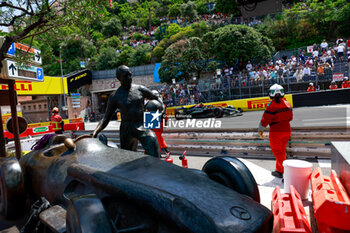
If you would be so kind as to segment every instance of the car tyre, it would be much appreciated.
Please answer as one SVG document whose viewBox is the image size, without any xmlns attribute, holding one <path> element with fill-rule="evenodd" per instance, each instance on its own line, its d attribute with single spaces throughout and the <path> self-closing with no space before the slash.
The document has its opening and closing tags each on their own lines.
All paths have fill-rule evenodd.
<svg viewBox="0 0 350 233">
<path fill-rule="evenodd" d="M 223 109 L 220 107 L 216 108 L 213 110 L 214 117 L 215 116 L 217 118 L 221 118 L 223 115 Z"/>
<path fill-rule="evenodd" d="M 95 194 L 80 196 L 73 198 L 68 206 L 66 217 L 66 221 L 67 233 L 110 233 L 114 232 L 112 225 L 108 217 L 101 201 L 100 201 Z"/>
<path fill-rule="evenodd" d="M 241 108 L 236 109 L 241 113 L 243 113 L 243 109 Z"/>
<path fill-rule="evenodd" d="M 1 198 L 0 209 L 1 215 L 8 219 L 14 219 L 21 216 L 25 207 L 26 201 L 25 191 L 24 186 L 24 178 L 23 174 L 22 169 L 17 159 L 12 157 L 6 158 L 0 158 L 0 173 L 1 185 L 0 183 Z"/>
<path fill-rule="evenodd" d="M 215 157 L 211 159 L 206 162 L 202 169 L 209 177 L 211 179 L 240 193 L 248 196 L 260 203 L 260 196 L 257 184 L 253 176 L 247 167 L 241 161 L 236 158 L 227 156 L 221 156 L 219 157 Z"/>
</svg>

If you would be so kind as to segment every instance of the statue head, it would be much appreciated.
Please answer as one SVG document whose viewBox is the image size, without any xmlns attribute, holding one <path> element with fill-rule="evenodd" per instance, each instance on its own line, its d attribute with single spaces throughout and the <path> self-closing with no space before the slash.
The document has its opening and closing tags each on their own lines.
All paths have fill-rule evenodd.
<svg viewBox="0 0 350 233">
<path fill-rule="evenodd" d="M 130 87 L 131 85 L 132 79 L 131 75 L 132 75 L 128 67 L 124 65 L 120 66 L 119 66 L 116 71 L 116 76 L 119 81 L 120 81 L 121 85 L 122 86 L 126 87 Z"/>
</svg>

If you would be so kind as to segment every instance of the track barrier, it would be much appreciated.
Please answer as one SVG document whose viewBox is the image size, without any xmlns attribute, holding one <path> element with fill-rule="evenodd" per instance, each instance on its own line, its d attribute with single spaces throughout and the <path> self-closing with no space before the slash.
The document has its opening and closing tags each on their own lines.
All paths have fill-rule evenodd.
<svg viewBox="0 0 350 233">
<path fill-rule="evenodd" d="M 256 128 L 240 129 L 165 129 L 163 136 L 172 154 L 182 154 L 185 150 L 189 156 L 198 155 L 211 157 L 223 154 L 227 155 L 243 157 L 255 157 L 274 158 L 270 148 L 268 133 L 266 137 L 262 139 L 259 137 Z M 292 134 L 287 149 L 287 154 L 288 158 L 331 158 L 331 141 L 350 141 L 350 131 L 339 127 L 309 127 L 307 128 L 292 128 Z M 101 133 L 105 134 L 111 143 L 119 144 L 119 131 L 110 131 L 106 130 Z M 84 134 L 89 134 L 93 131 L 74 131 L 73 134 L 77 136 Z"/>
<path fill-rule="evenodd" d="M 334 170 L 331 171 L 331 175 L 328 177 L 322 174 L 321 168 L 316 168 L 312 173 L 310 178 L 312 191 L 312 195 L 314 214 L 316 220 L 319 228 L 319 232 L 337 232 L 350 231 L 350 199 Z"/>
<path fill-rule="evenodd" d="M 279 185 L 274 190 L 272 196 L 272 209 L 274 217 L 273 232 L 276 233 L 291 233 L 295 232 L 302 233 L 300 232 L 308 233 L 312 233 L 312 231 L 309 223 L 299 194 L 296 190 L 292 184 L 290 187 L 290 193 L 281 194 Z"/>
</svg>

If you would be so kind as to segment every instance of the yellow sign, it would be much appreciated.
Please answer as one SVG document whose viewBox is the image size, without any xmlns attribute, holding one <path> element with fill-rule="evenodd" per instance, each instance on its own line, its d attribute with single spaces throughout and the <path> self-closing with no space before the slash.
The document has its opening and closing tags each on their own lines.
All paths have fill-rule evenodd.
<svg viewBox="0 0 350 233">
<path fill-rule="evenodd" d="M 269 97 L 257 97 L 259 98 L 239 99 L 235 100 L 231 100 L 216 102 L 205 103 L 204 105 L 212 105 L 217 106 L 226 107 L 229 105 L 234 106 L 236 109 L 241 108 L 244 112 L 248 111 L 265 110 L 267 106 L 270 102 L 271 101 Z M 167 115 L 171 116 L 175 115 L 175 110 L 176 108 L 185 107 L 190 107 L 194 105 L 188 105 L 186 106 L 182 106 L 170 107 L 166 109 Z M 291 94 L 287 95 L 285 95 L 285 98 L 291 105 L 293 108 L 293 99 Z"/>
<path fill-rule="evenodd" d="M 5 124 L 9 117 L 10 118 L 11 117 L 11 113 L 6 113 L 8 114 L 2 114 L 2 124 Z M 23 117 L 22 112 L 17 112 L 17 116 Z"/>
<path fill-rule="evenodd" d="M 54 95 L 63 94 L 62 82 L 62 78 L 60 77 L 55 77 L 45 76 L 44 78 L 44 82 L 21 81 L 16 81 L 15 86 L 15 90 L 17 91 L 17 95 L 23 95 L 27 96 L 34 95 Z M 68 92 L 67 84 L 67 80 L 68 79 L 64 78 L 64 90 L 66 95 Z M 7 90 L 8 88 L 7 84 L 0 84 L 0 90 Z"/>
</svg>

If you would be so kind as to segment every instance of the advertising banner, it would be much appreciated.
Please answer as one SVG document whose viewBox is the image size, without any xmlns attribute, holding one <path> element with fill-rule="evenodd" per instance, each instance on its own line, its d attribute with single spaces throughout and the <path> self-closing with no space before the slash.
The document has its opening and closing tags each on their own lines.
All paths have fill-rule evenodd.
<svg viewBox="0 0 350 233">
<path fill-rule="evenodd" d="M 259 98 L 239 99 L 235 100 L 231 100 L 216 102 L 204 103 L 204 105 L 213 105 L 219 107 L 226 107 L 230 105 L 236 108 L 236 109 L 241 108 L 244 112 L 249 111 L 265 110 L 267 106 L 270 102 L 271 101 L 269 97 L 257 97 Z M 182 106 L 170 107 L 166 109 L 167 114 L 170 116 L 174 116 L 175 114 L 175 110 L 176 108 L 185 107 L 190 107 L 194 105 L 188 105 L 186 106 Z M 293 108 L 293 101 L 292 96 L 290 93 L 289 95 L 285 95 L 285 98 L 291 105 Z"/>
<path fill-rule="evenodd" d="M 333 81 L 343 81 L 344 75 L 343 73 L 334 73 L 333 76 Z"/>
<path fill-rule="evenodd" d="M 54 95 L 63 94 L 62 82 L 62 78 L 60 77 L 55 77 L 45 76 L 44 80 L 43 82 L 21 81 L 16 81 L 15 84 L 15 90 L 17 91 L 17 95 L 25 95 L 23 96 L 30 95 Z M 66 77 L 63 81 L 64 82 L 64 86 L 65 94 L 67 94 L 68 93 Z M 8 90 L 8 88 L 7 84 L 0 84 L 0 90 Z"/>
</svg>

